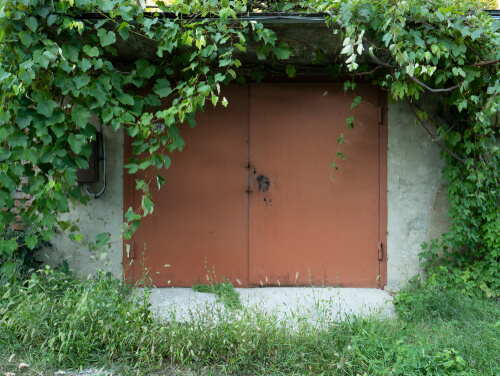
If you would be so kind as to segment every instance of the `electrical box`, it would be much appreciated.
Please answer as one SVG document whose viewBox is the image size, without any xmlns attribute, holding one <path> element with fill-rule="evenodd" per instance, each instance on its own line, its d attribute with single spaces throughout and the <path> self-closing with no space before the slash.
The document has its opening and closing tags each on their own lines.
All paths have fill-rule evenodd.
<svg viewBox="0 0 500 376">
<path fill-rule="evenodd" d="M 102 134 L 97 132 L 95 141 L 91 141 L 91 146 L 92 150 L 91 155 L 89 159 L 89 169 L 77 169 L 77 179 L 78 183 L 96 183 L 99 179 L 99 162 L 100 158 L 99 153 Z"/>
</svg>

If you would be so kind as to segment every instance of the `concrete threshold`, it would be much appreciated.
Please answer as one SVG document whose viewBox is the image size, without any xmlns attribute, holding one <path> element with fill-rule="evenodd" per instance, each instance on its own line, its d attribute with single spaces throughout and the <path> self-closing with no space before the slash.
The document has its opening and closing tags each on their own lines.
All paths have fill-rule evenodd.
<svg viewBox="0 0 500 376">
<path fill-rule="evenodd" d="M 218 321 L 223 318 L 236 319 L 246 315 L 255 316 L 266 316 L 284 325 L 294 327 L 301 322 L 307 322 L 314 325 L 333 323 L 355 317 L 363 317 L 392 318 L 396 314 L 392 298 L 387 292 L 377 289 L 314 287 L 267 287 L 263 288 L 234 289 L 240 294 L 242 309 L 234 311 L 229 310 L 218 300 L 214 294 L 196 292 L 189 288 L 153 288 L 150 292 L 151 309 L 157 317 L 166 321 L 174 321 L 187 323 L 193 320 Z"/>
</svg>

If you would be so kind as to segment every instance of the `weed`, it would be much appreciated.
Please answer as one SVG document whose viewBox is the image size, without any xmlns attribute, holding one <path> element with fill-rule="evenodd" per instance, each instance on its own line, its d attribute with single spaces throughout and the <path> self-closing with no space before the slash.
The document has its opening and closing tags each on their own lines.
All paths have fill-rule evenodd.
<svg viewBox="0 0 500 376">
<path fill-rule="evenodd" d="M 131 291 L 129 286 L 107 276 L 100 275 L 94 280 L 82 281 L 63 273 L 48 269 L 32 274 L 31 279 L 21 283 L 3 286 L 0 310 L 0 338 L 3 338 L 2 345 L 11 348 L 12 353 L 21 353 L 26 345 L 36 350 L 37 357 L 43 358 L 44 362 L 63 365 L 72 368 L 76 368 L 84 364 L 93 363 L 93 359 L 103 357 L 111 361 L 119 354 L 134 353 L 131 359 L 138 360 L 143 358 L 140 338 L 148 333 L 143 330 L 153 323 L 151 313 Z"/>
<path fill-rule="evenodd" d="M 226 281 L 215 284 L 209 284 L 205 285 L 201 284 L 197 284 L 192 286 L 193 290 L 199 292 L 208 293 L 212 293 L 217 296 L 217 300 L 225 305 L 229 310 L 241 309 L 241 304 L 238 292 L 234 288 L 231 282 Z"/>
<path fill-rule="evenodd" d="M 223 277 L 222 281 L 217 283 L 217 277 L 214 266 L 211 271 L 208 267 L 207 260 L 205 260 L 205 264 L 206 276 L 208 284 L 196 284 L 192 286 L 192 289 L 197 292 L 208 293 L 212 293 L 217 296 L 217 300 L 230 310 L 242 309 L 239 294 L 234 288 L 233 284 L 227 279 Z"/>
<path fill-rule="evenodd" d="M 449 291 L 436 286 L 412 287 L 402 292 L 396 299 L 398 318 L 390 320 L 350 317 L 343 321 L 335 320 L 313 325 L 304 320 L 296 327 L 279 322 L 277 314 L 263 312 L 257 307 L 239 310 L 237 314 L 220 314 L 218 321 L 211 318 L 217 308 L 209 307 L 204 311 L 194 312 L 189 323 L 163 322 L 152 320 L 146 296 L 131 292 L 132 288 L 120 281 L 101 275 L 95 279 L 82 281 L 64 273 L 47 269 L 34 274 L 30 280 L 0 287 L 0 372 L 19 372 L 18 365 L 23 362 L 29 364 L 35 375 L 59 369 L 76 369 L 91 367 L 112 369 L 114 374 L 122 375 L 156 373 L 175 369 L 176 374 L 194 374 L 339 375 L 500 375 L 500 311 L 498 302 L 460 295 L 460 291 Z M 218 290 L 221 296 L 228 296 L 233 289 L 229 283 L 202 286 L 198 289 L 212 292 Z"/>
</svg>

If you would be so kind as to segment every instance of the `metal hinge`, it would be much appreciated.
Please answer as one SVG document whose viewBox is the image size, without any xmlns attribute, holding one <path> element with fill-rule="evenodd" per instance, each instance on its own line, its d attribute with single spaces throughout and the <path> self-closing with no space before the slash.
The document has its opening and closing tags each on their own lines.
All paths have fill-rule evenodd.
<svg viewBox="0 0 500 376">
<path fill-rule="evenodd" d="M 132 244 L 126 244 L 126 250 L 127 258 L 130 259 L 135 259 L 135 242 L 130 243 Z"/>
<path fill-rule="evenodd" d="M 381 261 L 382 261 L 383 257 L 383 246 L 382 242 L 379 241 L 378 244 L 378 260 Z"/>
</svg>

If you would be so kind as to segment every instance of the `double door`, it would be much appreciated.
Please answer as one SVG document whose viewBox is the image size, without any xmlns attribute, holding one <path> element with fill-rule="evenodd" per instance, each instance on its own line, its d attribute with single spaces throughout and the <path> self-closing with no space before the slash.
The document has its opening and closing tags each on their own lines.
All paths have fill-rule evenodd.
<svg viewBox="0 0 500 376">
<path fill-rule="evenodd" d="M 166 183 L 160 192 L 154 192 L 155 211 L 145 219 L 131 241 L 132 253 L 124 254 L 124 265 L 129 277 L 140 280 L 145 269 L 156 286 L 189 286 L 215 278 L 227 278 L 237 286 L 317 285 L 377 287 L 385 278 L 383 243 L 385 231 L 385 128 L 382 122 L 379 92 L 374 86 L 359 85 L 356 94 L 363 98 L 355 110 L 350 109 L 354 95 L 344 93 L 340 83 L 290 83 L 286 82 L 228 86 L 222 93 L 230 102 L 227 108 L 214 107 L 207 103 L 205 112 L 197 115 L 197 125 L 193 130 L 183 124 L 180 131 L 186 145 L 183 151 L 172 153 L 172 166 L 162 173 Z M 133 188 L 133 177 L 128 177 L 125 183 L 125 210 L 140 205 L 141 196 Z M 347 130 L 346 118 L 354 114 L 354 128 L 351 132 Z M 336 156 L 337 150 L 345 154 L 345 160 Z M 338 139 L 344 133 L 344 141 L 339 146 Z M 330 167 L 334 159 L 339 170 Z"/>
</svg>

